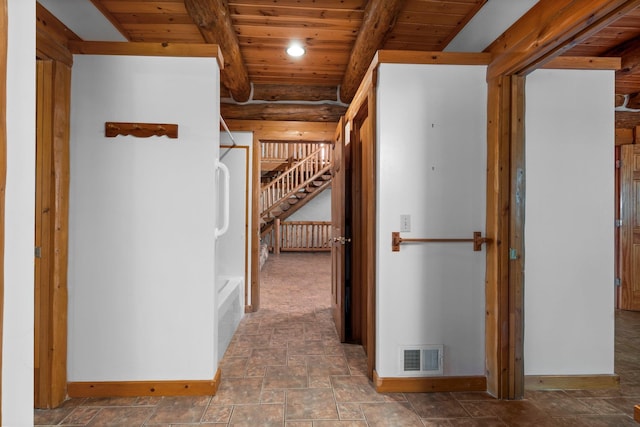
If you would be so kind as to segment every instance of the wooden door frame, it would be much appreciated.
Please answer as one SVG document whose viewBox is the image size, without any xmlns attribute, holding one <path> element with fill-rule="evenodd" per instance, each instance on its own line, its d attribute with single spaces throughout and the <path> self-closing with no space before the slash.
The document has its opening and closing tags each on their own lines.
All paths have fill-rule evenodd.
<svg viewBox="0 0 640 427">
<path fill-rule="evenodd" d="M 36 157 L 43 161 L 36 163 L 37 176 L 41 176 L 41 180 L 36 182 L 36 195 L 43 203 L 35 202 L 40 211 L 35 213 L 43 227 L 36 227 L 36 240 L 41 248 L 41 258 L 36 263 L 36 269 L 34 302 L 39 303 L 35 308 L 35 329 L 34 344 L 36 352 L 34 362 L 40 368 L 34 402 L 37 408 L 55 408 L 65 400 L 67 392 L 67 335 L 68 293 L 67 286 L 70 159 L 70 103 L 71 67 L 56 60 L 38 61 L 40 84 L 45 87 L 43 94 L 50 98 L 50 102 L 43 103 L 38 99 L 36 109 L 41 117 L 39 122 L 43 128 L 38 133 L 38 150 L 43 151 Z"/>
<path fill-rule="evenodd" d="M 252 180 L 253 189 L 252 193 L 251 210 L 252 223 L 250 235 L 251 240 L 251 264 L 252 278 L 245 290 L 245 297 L 250 296 L 251 304 L 245 306 L 245 312 L 257 312 L 260 307 L 260 268 L 259 263 L 260 241 L 260 218 L 259 205 L 261 185 L 260 180 L 261 140 L 276 140 L 296 142 L 313 141 L 326 141 L 330 144 L 335 134 L 335 123 L 319 122 L 275 121 L 251 120 L 225 120 L 230 131 L 244 131 L 253 133 Z"/>
<path fill-rule="evenodd" d="M 377 214 L 376 187 L 377 168 L 376 161 L 377 146 L 376 133 L 376 105 L 377 67 L 372 66 L 364 78 L 345 116 L 345 126 L 349 126 L 352 135 L 351 146 L 351 160 L 353 169 L 357 169 L 360 163 L 361 182 L 365 184 L 361 189 L 360 201 L 369 201 L 371 207 L 365 210 L 362 224 L 353 224 L 356 220 L 356 212 L 352 212 L 352 257 L 359 250 L 360 261 L 359 270 L 361 281 L 360 287 L 364 291 L 363 302 L 366 306 L 363 321 L 366 325 L 365 334 L 362 338 L 367 355 L 367 373 L 370 378 L 374 377 L 376 354 L 376 278 L 375 274 L 376 260 L 376 218 Z M 359 144 L 358 122 L 363 121 L 365 115 L 368 121 L 370 140 L 363 157 L 354 144 Z M 352 282 L 356 282 L 355 263 L 352 263 Z M 356 235 L 356 230 L 360 230 L 360 235 Z"/>
<path fill-rule="evenodd" d="M 486 328 L 486 368 L 488 392 L 499 399 L 518 399 L 524 396 L 524 367 L 523 352 L 524 324 L 523 262 L 524 258 L 524 190 L 526 171 L 524 160 L 524 78 L 531 72 L 544 66 L 550 66 L 558 56 L 640 5 L 640 0 L 593 0 L 586 8 L 583 3 L 570 0 L 541 0 L 485 50 L 493 56 L 487 71 L 488 92 L 487 127 L 487 236 L 495 243 L 487 246 Z M 573 68 L 576 64 L 559 63 L 558 68 Z M 581 68 L 588 68 L 590 64 L 583 64 Z"/>
<path fill-rule="evenodd" d="M 8 31 L 8 23 L 7 0 L 0 0 L 0 426 L 2 423 L 2 389 L 3 329 L 4 307 L 4 280 L 5 224 L 5 200 L 7 157 L 6 108 L 7 104 L 6 95 Z"/>
</svg>

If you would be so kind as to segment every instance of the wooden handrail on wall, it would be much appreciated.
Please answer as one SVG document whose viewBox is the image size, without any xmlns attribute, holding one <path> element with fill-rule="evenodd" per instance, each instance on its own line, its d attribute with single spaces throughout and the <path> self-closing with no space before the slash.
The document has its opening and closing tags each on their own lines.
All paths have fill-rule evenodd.
<svg viewBox="0 0 640 427">
<path fill-rule="evenodd" d="M 392 232 L 392 251 L 399 252 L 401 243 L 423 243 L 442 242 L 446 243 L 453 242 L 473 242 L 473 251 L 480 251 L 482 243 L 488 243 L 492 240 L 481 236 L 481 232 L 477 231 L 473 233 L 473 238 L 469 239 L 459 238 L 401 238 L 399 232 Z"/>
</svg>

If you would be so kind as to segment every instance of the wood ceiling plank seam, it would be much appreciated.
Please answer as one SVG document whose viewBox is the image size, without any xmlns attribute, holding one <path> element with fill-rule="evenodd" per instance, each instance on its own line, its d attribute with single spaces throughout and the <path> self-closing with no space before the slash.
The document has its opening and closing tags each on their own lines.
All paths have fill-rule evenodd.
<svg viewBox="0 0 640 427">
<path fill-rule="evenodd" d="M 443 14 L 431 13 L 429 14 L 414 14 L 407 16 L 402 16 L 398 18 L 396 25 L 406 26 L 407 25 L 419 25 L 423 26 L 436 25 L 440 24 L 444 22 L 450 25 L 457 25 L 458 23 L 466 18 L 467 14 Z"/>
<path fill-rule="evenodd" d="M 291 68 L 285 65 L 281 66 L 276 65 L 267 67 L 266 64 L 247 64 L 248 69 L 258 72 L 260 71 L 264 72 L 268 70 L 274 74 L 278 73 L 295 74 L 305 73 L 307 74 L 342 75 L 344 71 L 344 67 L 336 66 L 311 66 Z"/>
<path fill-rule="evenodd" d="M 322 29 L 338 29 L 344 31 L 348 30 L 350 31 L 359 29 L 359 22 L 353 21 L 327 20 L 310 20 L 306 19 L 302 23 L 298 17 L 290 18 L 246 18 L 248 17 L 236 18 L 232 17 L 232 22 L 234 26 L 243 27 L 243 26 L 250 27 L 273 26 L 283 28 L 298 28 L 311 29 L 315 28 Z"/>
<path fill-rule="evenodd" d="M 314 0 L 277 0 L 277 6 L 282 7 L 286 7 L 298 9 L 317 9 L 340 10 L 349 9 L 356 10 L 360 9 L 365 10 L 366 0 L 322 0 L 321 2 Z M 234 7 L 242 5 L 251 6 L 261 5 L 260 3 L 243 1 L 232 1 L 228 1 L 228 9 L 230 10 Z M 271 4 L 267 7 L 275 7 L 276 5 Z"/>
<path fill-rule="evenodd" d="M 133 13 L 166 14 L 187 14 L 183 1 L 161 2 L 127 1 L 101 0 L 91 0 L 101 3 L 111 14 L 120 13 Z"/>
<path fill-rule="evenodd" d="M 305 40 L 305 46 L 311 49 L 317 53 L 344 55 L 348 57 L 351 45 L 346 45 L 341 42 L 331 41 L 315 40 Z M 259 38 L 261 39 L 238 37 L 240 44 L 245 49 L 252 49 L 256 50 L 269 49 L 275 49 L 282 50 L 284 46 L 279 39 L 274 42 L 267 38 Z"/>
<path fill-rule="evenodd" d="M 289 40 L 296 37 L 301 38 L 324 38 L 332 40 L 355 39 L 357 35 L 357 30 L 340 30 L 334 29 L 312 28 L 298 27 L 300 28 L 285 28 L 270 26 L 266 27 L 260 26 L 235 26 L 235 31 L 238 36 L 249 37 L 260 37 L 279 38 L 285 40 Z"/>
<path fill-rule="evenodd" d="M 121 25 L 132 24 L 153 24 L 162 25 L 185 24 L 190 24 L 195 26 L 191 17 L 187 14 L 166 14 L 132 13 L 118 13 L 112 15 Z"/>
<path fill-rule="evenodd" d="M 336 10 L 329 9 L 289 8 L 274 6 L 263 7 L 261 6 L 251 7 L 247 6 L 241 7 L 236 6 L 234 7 L 229 6 L 229 11 L 232 18 L 241 17 L 245 17 L 262 18 L 271 17 L 275 18 L 280 17 L 284 17 L 292 19 L 317 20 L 324 20 L 361 21 L 364 14 L 364 10 L 346 10 L 342 9 Z"/>
<path fill-rule="evenodd" d="M 437 0 L 435 1 L 424 2 L 414 1 L 408 1 L 403 10 L 403 14 L 412 13 L 422 13 L 426 14 L 430 13 L 451 14 L 455 14 L 466 15 L 475 7 L 476 3 L 456 3 Z"/>
</svg>

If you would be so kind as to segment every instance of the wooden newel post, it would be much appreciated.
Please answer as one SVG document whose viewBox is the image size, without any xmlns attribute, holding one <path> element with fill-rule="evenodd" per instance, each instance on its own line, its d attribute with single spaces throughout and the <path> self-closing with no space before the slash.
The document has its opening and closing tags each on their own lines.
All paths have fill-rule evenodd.
<svg viewBox="0 0 640 427">
<path fill-rule="evenodd" d="M 274 254 L 280 254 L 281 240 L 281 232 L 280 221 L 277 217 L 274 221 Z"/>
</svg>

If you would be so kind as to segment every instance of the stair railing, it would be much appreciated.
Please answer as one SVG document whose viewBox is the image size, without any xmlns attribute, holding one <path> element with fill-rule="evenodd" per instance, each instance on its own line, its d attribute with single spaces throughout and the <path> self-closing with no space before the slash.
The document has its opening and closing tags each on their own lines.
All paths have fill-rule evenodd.
<svg viewBox="0 0 640 427">
<path fill-rule="evenodd" d="M 332 163 L 332 151 L 329 144 L 323 144 L 309 155 L 283 173 L 275 179 L 262 187 L 261 193 L 260 206 L 261 216 L 264 216 L 281 203 L 312 182 L 328 171 L 331 167 Z"/>
<path fill-rule="evenodd" d="M 285 162 L 290 161 L 295 162 L 299 161 L 318 149 L 323 147 L 326 143 L 307 143 L 266 141 L 262 141 L 260 145 L 261 149 L 261 159 L 267 161 L 278 161 Z"/>
<path fill-rule="evenodd" d="M 263 237 L 263 241 L 267 243 L 275 255 L 286 251 L 302 252 L 311 251 L 331 251 L 331 221 L 296 221 L 282 222 L 276 218 L 272 230 Z"/>
</svg>

